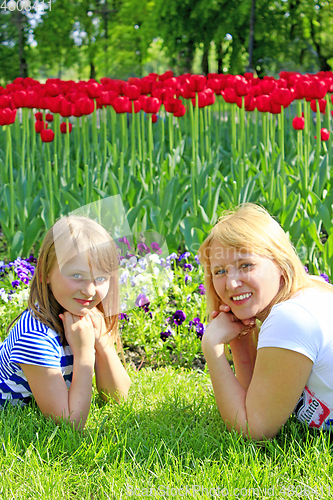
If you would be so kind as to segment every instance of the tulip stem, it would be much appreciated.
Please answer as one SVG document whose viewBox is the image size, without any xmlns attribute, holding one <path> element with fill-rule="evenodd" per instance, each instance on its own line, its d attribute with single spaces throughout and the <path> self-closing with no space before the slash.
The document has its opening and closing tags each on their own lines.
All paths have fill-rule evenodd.
<svg viewBox="0 0 333 500">
<path fill-rule="evenodd" d="M 70 167 L 70 137 L 69 124 L 69 120 L 67 116 L 66 118 L 66 158 L 67 168 L 67 172 L 68 184 L 70 181 L 71 172 Z"/>
<path fill-rule="evenodd" d="M 15 208 L 14 189 L 14 180 L 13 169 L 12 146 L 12 141 L 11 136 L 10 125 L 6 125 L 7 147 L 8 154 L 9 174 L 10 196 L 10 227 L 12 235 L 14 235 Z"/>
<path fill-rule="evenodd" d="M 134 102 L 132 99 L 131 103 L 132 109 L 131 119 L 132 117 L 131 138 L 131 162 L 132 172 L 135 177 L 135 113 Z"/>
<path fill-rule="evenodd" d="M 199 109 L 200 121 L 200 143 L 201 155 L 202 163 L 206 162 L 205 161 L 205 157 L 204 140 L 204 133 L 205 135 L 204 126 L 204 119 L 203 112 L 204 114 L 204 109 Z"/>
<path fill-rule="evenodd" d="M 140 114 L 142 113 L 138 113 L 134 116 L 136 116 L 136 125 L 138 136 L 138 151 L 139 161 L 142 162 L 142 146 L 141 135 L 140 118 Z"/>
<path fill-rule="evenodd" d="M 149 150 L 149 164 L 150 180 L 149 187 L 152 194 L 153 192 L 153 164 L 152 159 L 153 161 L 153 147 L 154 149 L 153 141 L 152 120 L 150 114 L 149 116 L 148 130 Z"/>
<path fill-rule="evenodd" d="M 173 114 L 171 113 L 170 112 L 168 117 L 169 131 L 169 149 L 171 153 L 173 150 L 173 144 L 174 140 L 173 135 Z"/>
</svg>

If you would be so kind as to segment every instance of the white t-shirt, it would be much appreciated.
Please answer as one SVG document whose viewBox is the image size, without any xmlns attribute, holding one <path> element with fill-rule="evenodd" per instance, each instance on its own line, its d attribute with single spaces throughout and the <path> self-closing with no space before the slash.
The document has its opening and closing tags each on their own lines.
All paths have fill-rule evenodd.
<svg viewBox="0 0 333 500">
<path fill-rule="evenodd" d="M 312 371 L 302 394 L 294 410 L 297 419 L 306 423 L 311 427 L 333 430 L 333 298 L 333 293 L 322 291 L 312 288 L 299 293 L 296 297 L 275 305 L 262 325 L 259 336 L 257 349 L 265 347 L 276 347 L 283 348 L 298 352 L 310 358 L 313 362 Z"/>
</svg>

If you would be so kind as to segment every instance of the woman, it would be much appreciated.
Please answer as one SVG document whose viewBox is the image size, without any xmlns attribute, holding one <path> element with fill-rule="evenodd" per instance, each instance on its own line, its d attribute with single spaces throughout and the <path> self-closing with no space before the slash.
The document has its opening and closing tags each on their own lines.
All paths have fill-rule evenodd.
<svg viewBox="0 0 333 500">
<path fill-rule="evenodd" d="M 333 418 L 333 328 L 330 314 L 333 307 L 333 287 L 320 279 L 308 275 L 285 233 L 276 221 L 262 208 L 253 204 L 245 204 L 221 217 L 199 249 L 200 260 L 204 267 L 210 322 L 203 337 L 202 346 L 208 366 L 219 411 L 229 430 L 233 429 L 254 439 L 272 438 L 293 412 L 299 420 L 305 422 L 311 427 L 329 429 Z M 230 344 L 235 368 L 236 378 L 225 355 L 225 344 Z M 258 323 L 261 325 L 258 339 Z"/>
</svg>

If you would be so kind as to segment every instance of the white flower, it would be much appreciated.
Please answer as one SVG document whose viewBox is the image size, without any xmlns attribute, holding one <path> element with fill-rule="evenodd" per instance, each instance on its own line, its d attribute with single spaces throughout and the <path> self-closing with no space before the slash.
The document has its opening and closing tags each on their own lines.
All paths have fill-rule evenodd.
<svg viewBox="0 0 333 500">
<path fill-rule="evenodd" d="M 158 264 L 161 264 L 160 259 L 157 254 L 148 254 L 147 256 L 151 262 Z"/>
<path fill-rule="evenodd" d="M 147 270 L 146 269 L 147 262 L 145 258 L 141 258 L 138 261 L 138 263 L 141 267 L 143 270 Z"/>
<path fill-rule="evenodd" d="M 2 287 L 0 290 L 0 297 L 4 302 L 8 303 L 8 296 L 4 289 Z"/>
<path fill-rule="evenodd" d="M 156 276 L 158 276 L 160 272 L 160 271 L 155 265 L 153 268 L 153 274 Z"/>
<path fill-rule="evenodd" d="M 129 261 L 133 267 L 135 266 L 137 262 L 137 258 L 135 256 L 131 256 L 133 257 L 130 257 Z"/>
</svg>

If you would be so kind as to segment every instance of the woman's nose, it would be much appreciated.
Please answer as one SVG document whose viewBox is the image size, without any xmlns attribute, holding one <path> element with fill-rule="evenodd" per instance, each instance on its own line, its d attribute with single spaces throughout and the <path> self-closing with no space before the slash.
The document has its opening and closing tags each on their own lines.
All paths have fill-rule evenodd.
<svg viewBox="0 0 333 500">
<path fill-rule="evenodd" d="M 237 288 L 238 287 L 242 286 L 242 282 L 238 279 L 238 276 L 234 273 L 232 274 L 228 274 L 227 277 L 227 284 L 226 286 L 228 290 L 233 290 Z"/>
</svg>

